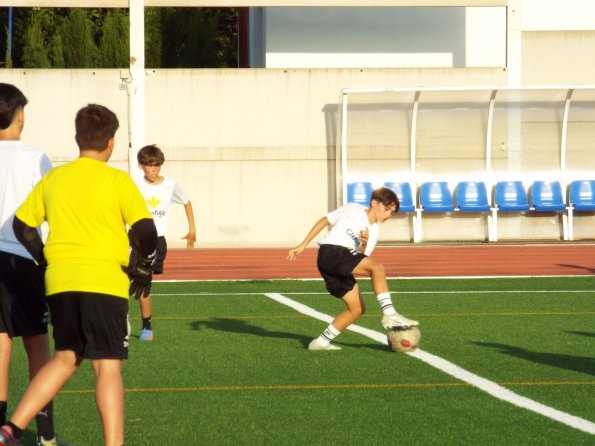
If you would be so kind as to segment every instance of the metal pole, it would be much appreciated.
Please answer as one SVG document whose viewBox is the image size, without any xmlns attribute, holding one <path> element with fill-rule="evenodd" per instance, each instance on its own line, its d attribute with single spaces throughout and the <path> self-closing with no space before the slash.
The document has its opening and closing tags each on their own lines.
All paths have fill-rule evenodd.
<svg viewBox="0 0 595 446">
<path fill-rule="evenodd" d="M 347 122 L 348 102 L 347 93 L 342 93 L 341 124 L 341 185 L 342 195 L 340 203 L 343 204 L 347 203 L 347 185 L 346 181 L 347 175 Z"/>
<path fill-rule="evenodd" d="M 131 78 L 128 87 L 130 88 L 129 101 L 129 114 L 128 118 L 130 123 L 129 160 L 129 173 L 134 176 L 140 172 L 137 166 L 136 156 L 138 151 L 145 143 L 145 68 L 144 45 L 144 0 L 130 0 L 129 4 L 130 26 L 130 72 Z"/>
<path fill-rule="evenodd" d="M 9 6 L 8 11 L 8 27 L 7 48 L 7 52 L 8 58 L 12 63 L 12 35 L 13 13 L 13 8 Z M 7 65 L 6 68 L 10 68 Z"/>
</svg>

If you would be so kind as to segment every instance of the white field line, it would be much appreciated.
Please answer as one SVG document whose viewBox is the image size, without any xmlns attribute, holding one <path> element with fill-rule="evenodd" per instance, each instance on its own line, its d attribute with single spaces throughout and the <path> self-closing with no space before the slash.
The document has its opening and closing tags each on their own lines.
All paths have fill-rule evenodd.
<svg viewBox="0 0 595 446">
<path fill-rule="evenodd" d="M 459 279 L 472 280 L 477 279 L 526 278 L 578 278 L 588 276 L 586 275 L 512 275 L 496 276 L 492 275 L 484 276 L 400 276 L 388 276 L 387 279 L 409 280 L 411 281 L 422 280 L 445 279 Z M 168 283 L 182 283 L 186 282 L 190 283 L 203 282 L 250 282 L 256 280 L 254 277 L 245 279 L 154 279 L 153 282 Z M 266 278 L 257 280 L 264 280 L 273 282 L 294 281 L 322 281 L 323 279 L 319 277 L 311 277 L 309 278 Z M 358 277 L 358 280 L 370 280 L 370 278 L 362 277 Z"/>
<path fill-rule="evenodd" d="M 558 293 L 562 294 L 573 293 L 595 293 L 595 290 L 477 290 L 455 291 L 444 291 L 437 290 L 433 291 L 400 291 L 393 293 L 397 296 L 403 294 L 415 295 L 420 294 L 455 294 L 457 295 L 470 294 L 474 295 L 479 294 L 518 294 L 541 293 Z M 151 296 L 195 296 L 199 297 L 222 296 L 261 296 L 263 292 L 248 292 L 226 293 L 204 292 L 194 292 L 192 293 L 152 293 Z M 322 291 L 320 292 L 288 292 L 282 294 L 286 295 L 327 295 L 328 293 Z M 363 291 L 362 294 L 373 294 L 373 291 Z"/>
<path fill-rule="evenodd" d="M 587 433 L 595 434 L 595 423 L 553 408 L 517 394 L 493 382 L 472 373 L 444 359 L 419 349 L 414 352 L 408 354 L 442 371 L 485 392 L 496 398 L 512 404 L 519 407 L 524 408 Z M 278 293 L 266 293 L 265 296 L 280 303 L 290 307 L 301 313 L 328 323 L 332 321 L 333 317 L 315 310 Z M 352 324 L 348 329 L 363 335 L 387 346 L 387 339 L 385 334 Z"/>
</svg>

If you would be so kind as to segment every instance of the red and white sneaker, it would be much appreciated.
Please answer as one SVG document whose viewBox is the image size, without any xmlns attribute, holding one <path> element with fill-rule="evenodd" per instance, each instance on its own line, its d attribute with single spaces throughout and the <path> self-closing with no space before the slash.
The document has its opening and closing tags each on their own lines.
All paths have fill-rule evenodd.
<svg viewBox="0 0 595 446">
<path fill-rule="evenodd" d="M 19 446 L 21 445 L 21 441 L 14 438 L 10 427 L 6 426 L 2 426 L 1 428 L 0 426 L 0 446 Z"/>
</svg>

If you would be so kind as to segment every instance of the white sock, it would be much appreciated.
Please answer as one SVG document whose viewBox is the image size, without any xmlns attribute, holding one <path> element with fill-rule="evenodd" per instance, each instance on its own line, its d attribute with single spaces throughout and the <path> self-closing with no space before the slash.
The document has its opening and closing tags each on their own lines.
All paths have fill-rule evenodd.
<svg viewBox="0 0 595 446">
<path fill-rule="evenodd" d="M 323 345 L 328 345 L 332 340 L 338 336 L 341 332 L 336 329 L 331 323 L 321 334 L 317 339 L 318 342 Z"/>
<path fill-rule="evenodd" d="M 393 306 L 390 293 L 388 292 L 382 292 L 384 293 L 379 293 L 376 297 L 379 303 L 381 309 L 384 315 L 391 315 L 396 313 L 396 311 Z"/>
</svg>

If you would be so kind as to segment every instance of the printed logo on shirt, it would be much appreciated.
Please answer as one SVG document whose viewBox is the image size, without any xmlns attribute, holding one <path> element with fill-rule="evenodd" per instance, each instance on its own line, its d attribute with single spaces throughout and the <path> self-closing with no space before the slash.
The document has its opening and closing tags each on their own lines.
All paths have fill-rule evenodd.
<svg viewBox="0 0 595 446">
<path fill-rule="evenodd" d="M 150 199 L 146 200 L 146 202 L 150 207 L 154 209 L 160 204 L 160 200 L 153 196 Z"/>
<path fill-rule="evenodd" d="M 347 235 L 354 241 L 357 246 L 361 245 L 360 244 L 360 242 L 359 238 L 357 234 L 355 234 L 353 230 L 349 228 L 349 229 L 346 230 Z"/>
<path fill-rule="evenodd" d="M 353 255 L 357 254 L 358 251 L 361 245 L 361 243 L 358 235 L 354 233 L 354 231 L 350 228 L 346 229 L 346 233 L 354 242 L 355 243 L 355 247 L 350 250 Z"/>
</svg>

